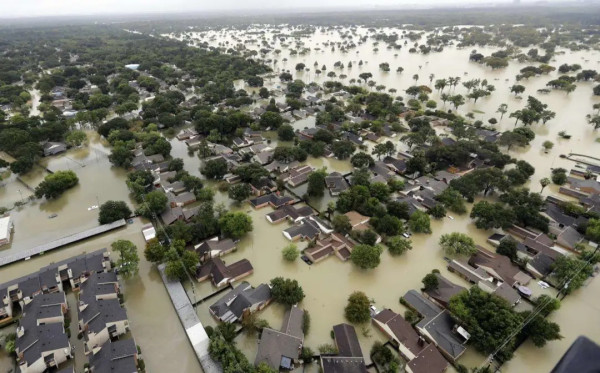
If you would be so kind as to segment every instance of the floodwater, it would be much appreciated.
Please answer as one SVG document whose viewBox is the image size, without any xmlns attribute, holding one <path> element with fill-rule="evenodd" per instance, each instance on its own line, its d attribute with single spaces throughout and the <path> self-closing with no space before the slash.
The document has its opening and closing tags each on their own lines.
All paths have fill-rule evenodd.
<svg viewBox="0 0 600 373">
<path fill-rule="evenodd" d="M 577 82 L 577 89 L 569 95 L 561 91 L 553 91 L 544 95 L 536 93 L 550 80 L 558 76 L 558 71 L 518 82 L 527 88 L 521 99 L 510 93 L 509 87 L 516 83 L 515 75 L 528 64 L 511 61 L 509 67 L 495 71 L 467 60 L 472 49 L 487 55 L 498 49 L 494 48 L 465 48 L 446 47 L 443 52 L 426 55 L 408 53 L 408 46 L 398 50 L 387 49 L 384 43 L 378 44 L 379 51 L 375 52 L 372 39 L 345 53 L 337 47 L 334 51 L 323 43 L 343 41 L 337 31 L 326 33 L 317 32 L 308 38 L 295 39 L 304 44 L 296 48 L 294 39 L 288 38 L 286 48 L 268 29 L 263 38 L 275 49 L 281 49 L 281 54 L 266 56 L 279 61 L 271 65 L 276 73 L 289 69 L 295 78 L 322 83 L 330 79 L 325 74 L 330 71 L 348 75 L 344 83 L 364 72 L 372 72 L 375 82 L 397 90 L 396 94 L 405 96 L 404 90 L 415 83 L 412 75 L 419 74 L 418 85 L 430 85 L 429 74 L 435 74 L 432 80 L 458 76 L 463 81 L 476 78 L 485 79 L 496 88 L 492 95 L 474 102 L 470 100 L 457 111 L 464 115 L 471 113 L 486 124 L 491 117 L 498 119 L 497 131 L 514 129 L 514 120 L 507 116 L 526 104 L 527 95 L 534 95 L 557 114 L 546 125 L 538 124 L 531 126 L 537 137 L 528 147 L 511 149 L 510 156 L 530 162 L 538 170 L 528 185 L 534 191 L 540 191 L 539 179 L 550 176 L 550 167 L 572 168 L 577 164 L 558 155 L 576 152 L 592 155 L 600 152 L 599 133 L 586 123 L 585 115 L 592 112 L 592 105 L 600 100 L 592 95 L 593 83 Z M 310 267 L 300 260 L 289 264 L 281 258 L 281 249 L 289 243 L 280 233 L 288 224 L 271 225 L 264 217 L 270 208 L 255 211 L 246 205 L 240 208 L 249 212 L 254 221 L 254 231 L 241 241 L 238 251 L 224 258 L 229 263 L 246 257 L 254 265 L 254 274 L 245 279 L 255 286 L 277 276 L 298 279 L 307 296 L 301 305 L 312 314 L 311 330 L 304 343 L 316 351 L 319 345 L 332 342 L 330 332 L 332 325 L 344 322 L 343 309 L 351 292 L 361 290 L 374 300 L 378 308 L 389 307 L 401 313 L 405 310 L 397 301 L 407 290 L 420 288 L 423 276 L 435 268 L 459 285 L 468 286 L 463 280 L 448 272 L 438 241 L 442 234 L 458 231 L 467 233 L 483 246 L 490 232 L 475 229 L 467 215 L 432 222 L 433 235 L 412 235 L 413 249 L 400 257 L 392 257 L 385 251 L 380 265 L 376 270 L 364 271 L 332 257 Z M 583 334 L 600 342 L 600 329 L 589 324 L 597 325 L 600 302 L 592 299 L 600 284 L 593 278 L 589 285 L 566 298 L 562 307 L 550 318 L 560 324 L 564 339 L 550 343 L 541 349 L 528 342 L 518 349 L 513 360 L 503 367 L 503 371 L 518 372 L 524 371 L 539 372 L 549 371 L 577 336 Z M 262 36 L 242 34 L 238 31 L 190 33 L 192 42 L 206 41 L 213 46 L 223 45 L 234 46 L 241 40 L 256 39 L 257 43 L 243 43 L 250 49 L 259 50 Z M 557 67 L 564 63 L 580 63 L 584 68 L 598 69 L 599 51 L 568 52 L 557 56 L 550 64 Z M 358 326 L 357 330 L 365 357 L 374 341 L 383 339 L 381 333 L 369 326 Z M 259 315 L 273 327 L 279 328 L 283 314 L 281 306 L 271 305 Z M 319 161 L 331 171 L 349 172 L 349 163 L 324 158 L 316 160 L 309 158 L 308 163 L 320 168 Z M 470 347 L 459 362 L 470 367 L 479 366 L 486 358 Z M 252 361 L 256 350 L 255 337 L 239 336 L 238 343 Z M 215 324 L 207 310 L 216 297 L 197 307 L 201 320 L 209 325 Z M 205 296 L 214 290 L 210 284 L 202 284 L 195 289 L 198 296 Z M 556 295 L 554 289 L 543 290 L 533 281 L 531 287 L 535 294 Z M 295 130 L 313 125 L 311 119 L 302 119 L 293 123 Z M 327 196 L 310 203 L 322 210 L 331 199 Z M 510 109 L 501 121 L 496 109 L 504 102 Z M 306 55 L 290 55 L 290 47 L 299 50 L 303 47 L 312 48 Z M 280 89 L 279 79 L 265 79 L 266 87 Z M 467 94 L 466 89 L 460 84 L 454 89 L 445 88 L 444 92 Z M 340 70 L 332 65 L 338 60 L 347 66 L 351 60 L 353 67 Z M 544 195 L 556 194 L 559 187 L 552 185 L 544 189 Z M 294 72 L 295 64 L 303 62 L 310 71 Z M 547 154 L 541 145 L 547 139 L 555 144 Z M 383 61 L 390 64 L 391 72 L 382 72 L 378 67 Z M 438 107 L 445 108 L 435 90 L 429 97 L 438 101 Z M 312 72 L 324 64 L 328 69 L 318 76 Z M 559 138 L 559 131 L 565 131 L 572 136 L 570 140 Z M 357 28 L 358 35 L 367 35 L 367 29 Z M 393 139 L 399 149 L 405 149 L 405 145 Z M 403 73 L 394 72 L 399 65 L 405 69 Z M 305 244 L 299 243 L 299 249 L 305 248 Z M 303 192 L 305 185 L 296 189 Z M 364 66 L 357 65 L 362 58 Z"/>
<path fill-rule="evenodd" d="M 172 363 L 177 362 L 177 372 L 197 372 L 201 369 L 173 307 L 156 268 L 144 259 L 143 251 L 145 246 L 140 227 L 148 222 L 137 218 L 125 228 L 24 261 L 0 269 L 0 283 L 33 272 L 50 263 L 102 248 L 110 248 L 110 244 L 119 239 L 126 239 L 135 243 L 140 257 L 139 276 L 127 281 L 121 281 L 133 337 L 142 350 L 142 354 L 149 372 L 163 372 L 172 369 Z M 101 204 L 107 200 L 124 200 L 133 207 L 125 181 L 126 171 L 112 167 L 107 157 L 110 150 L 95 132 L 87 132 L 91 142 L 88 147 L 71 150 L 63 154 L 42 160 L 43 166 L 53 171 L 70 169 L 78 174 L 79 184 L 54 201 L 36 200 L 11 210 L 14 225 L 13 244 L 0 248 L 0 256 L 27 249 L 46 242 L 96 226 L 98 217 L 98 209 L 87 210 L 91 206 Z M 19 200 L 18 188 L 25 193 L 26 187 L 11 176 L 4 187 L 0 187 L 0 205 L 11 206 L 9 198 Z M 24 181 L 34 188 L 47 172 L 40 168 L 23 177 Z M 0 372 L 8 371 L 12 366 L 11 358 L 0 354 Z M 75 365 L 81 369 L 85 361 L 76 358 Z M 58 214 L 54 219 L 47 218 L 52 214 Z M 0 329 L 0 334 L 9 331 Z M 116 253 L 111 258 L 117 260 Z"/>
<path fill-rule="evenodd" d="M 397 300 L 408 290 L 420 288 L 422 278 L 434 268 L 458 284 L 468 286 L 463 280 L 448 272 L 438 241 L 442 234 L 458 231 L 467 233 L 483 246 L 490 232 L 477 230 L 466 215 L 432 222 L 432 235 L 412 235 L 413 249 L 398 258 L 384 252 L 380 266 L 374 270 L 364 271 L 333 256 L 310 267 L 300 260 L 293 263 L 283 262 L 280 250 L 289 243 L 281 233 L 288 223 L 272 225 L 263 217 L 272 209 L 253 210 L 248 204 L 236 205 L 220 192 L 215 195 L 216 202 L 223 202 L 230 208 L 249 212 L 254 221 L 254 231 L 241 241 L 238 250 L 224 258 L 228 264 L 245 257 L 254 265 L 254 274 L 245 279 L 255 286 L 279 276 L 297 279 L 307 295 L 301 305 L 312 315 L 311 329 L 306 338 L 306 345 L 317 351 L 319 345 L 332 342 L 330 332 L 332 326 L 345 321 L 343 311 L 348 296 L 355 290 L 363 291 L 374 301 L 377 308 L 389 307 L 402 314 L 404 310 Z M 337 32 L 318 33 L 301 40 L 312 50 L 305 55 L 294 55 L 275 38 L 275 47 L 282 50 L 274 71 L 292 70 L 295 76 L 309 82 L 327 82 L 326 72 L 331 70 L 348 75 L 344 83 L 364 72 L 371 72 L 376 82 L 398 90 L 398 94 L 404 96 L 403 90 L 414 84 L 412 74 L 419 74 L 418 84 L 429 84 L 429 74 L 435 74 L 434 79 L 460 76 L 462 80 L 485 77 L 497 90 L 489 97 L 470 102 L 459 108 L 461 114 L 472 112 L 476 119 L 500 118 L 496 110 L 501 103 L 507 103 L 511 112 L 525 105 L 525 99 L 517 99 L 509 91 L 515 76 L 524 65 L 512 60 L 508 68 L 496 71 L 468 61 L 471 49 L 445 48 L 444 52 L 424 55 L 386 49 L 381 42 L 376 53 L 371 40 L 346 53 L 322 45 L 328 41 L 343 41 Z M 175 361 L 179 372 L 198 372 L 200 368 L 176 316 L 156 269 L 143 258 L 142 222 L 137 219 L 125 229 L 0 269 L 0 282 L 34 271 L 51 262 L 110 245 L 115 239 L 130 239 L 138 246 L 141 259 L 139 276 L 123 284 L 133 335 L 142 349 L 149 372 L 171 371 Z M 113 168 L 108 161 L 109 147 L 90 131 L 90 146 L 43 160 L 42 165 L 53 171 L 71 169 L 79 175 L 80 183 L 55 201 L 34 201 L 11 211 L 15 226 L 13 245 L 0 249 L 0 255 L 28 248 L 97 225 L 97 210 L 88 208 L 111 199 L 124 200 L 132 205 L 125 183 L 126 171 Z M 575 163 L 558 157 L 573 151 L 593 155 L 599 152 L 598 134 L 585 120 L 585 115 L 592 112 L 592 104 L 600 101 L 592 96 L 592 84 L 583 82 L 568 97 L 564 92 L 554 91 L 546 95 L 536 95 L 536 91 L 559 74 L 555 71 L 548 76 L 535 77 L 519 83 L 527 87 L 525 94 L 534 94 L 556 112 L 556 118 L 547 123 L 531 126 L 537 136 L 530 146 L 509 152 L 515 158 L 527 160 L 538 169 L 531 182 L 532 190 L 539 190 L 539 179 L 549 176 L 551 167 L 572 168 Z M 565 338 L 538 349 L 528 342 L 518 349 L 514 359 L 502 369 L 513 372 L 549 370 L 578 335 L 584 334 L 600 342 L 597 312 L 600 302 L 591 296 L 597 292 L 600 285 L 594 278 L 588 286 L 567 297 L 561 309 L 550 317 L 560 324 Z M 31 194 L 25 184 L 33 188 L 48 174 L 42 167 L 22 177 L 24 184 L 12 176 L 0 188 L 0 206 L 10 206 Z M 598 51 L 561 53 L 550 64 L 579 63 L 585 68 L 597 69 Z M 173 156 L 184 158 L 186 170 L 197 177 L 203 161 L 188 153 L 184 143 L 173 139 Z M 369 325 L 356 327 L 366 359 L 373 341 L 383 340 L 384 336 Z M 316 168 L 325 167 L 330 171 L 350 172 L 349 161 L 309 158 L 307 162 Z M 280 328 L 284 308 L 273 304 L 259 314 L 275 328 Z M 237 338 L 238 345 L 253 362 L 256 350 L 256 338 L 243 335 Z M 211 44 L 228 41 L 232 44 L 239 32 L 218 33 L 210 32 L 202 36 Z M 471 367 L 479 365 L 485 357 L 470 348 L 458 362 Z M 214 298 L 198 306 L 198 314 L 204 324 L 215 325 L 207 310 Z M 195 285 L 197 298 L 215 291 L 210 283 Z M 513 129 L 514 121 L 506 116 L 497 126 L 498 130 Z M 310 203 L 322 210 L 331 199 L 328 195 Z M 318 76 L 313 73 L 315 60 L 327 66 L 327 71 Z M 540 146 L 546 139 L 555 142 L 554 147 L 547 155 Z M 352 69 L 333 69 L 335 61 L 354 63 Z M 312 126 L 311 119 L 303 119 L 292 124 L 298 129 Z M 311 71 L 295 73 L 294 66 L 303 61 Z M 384 61 L 390 63 L 391 72 L 381 72 L 377 66 Z M 0 371 L 8 369 L 6 357 L 0 354 Z M 558 139 L 559 131 L 565 131 L 573 137 L 569 140 Z M 266 81 L 271 89 L 281 84 L 277 78 Z M 489 55 L 495 48 L 477 48 L 479 52 Z M 543 194 L 555 193 L 558 188 L 550 185 Z M 466 94 L 466 89 L 460 85 L 453 92 Z M 538 295 L 541 291 L 534 283 L 531 289 Z M 399 65 L 405 68 L 402 74 L 394 72 Z M 271 132 L 272 147 L 279 143 Z M 250 48 L 258 49 L 260 44 L 245 44 Z M 439 101 L 439 94 L 435 91 L 430 97 Z M 358 34 L 365 35 L 367 30 L 359 27 Z M 272 41 L 272 32 L 267 32 L 266 39 Z M 357 64 L 361 59 L 366 62 L 362 67 Z M 301 250 L 306 243 L 298 243 Z"/>
</svg>

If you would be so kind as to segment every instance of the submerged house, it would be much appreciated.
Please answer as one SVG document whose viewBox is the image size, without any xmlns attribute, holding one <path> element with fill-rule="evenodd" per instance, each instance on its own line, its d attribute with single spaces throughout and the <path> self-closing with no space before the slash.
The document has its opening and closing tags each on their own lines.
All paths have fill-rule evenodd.
<svg viewBox="0 0 600 373">
<path fill-rule="evenodd" d="M 333 326 L 333 333 L 334 339 L 338 352 L 336 355 L 321 355 L 321 371 L 324 373 L 336 373 L 340 372 L 349 373 L 366 373 L 367 371 L 361 347 L 354 327 L 348 324 L 341 324 Z"/>
<path fill-rule="evenodd" d="M 428 341 L 436 345 L 442 354 L 452 361 L 456 361 L 466 350 L 465 344 L 471 336 L 463 328 L 457 325 L 448 311 L 442 309 L 432 302 L 414 290 L 410 290 L 402 297 L 409 307 L 421 315 L 422 319 L 416 326 L 420 334 Z"/>
<path fill-rule="evenodd" d="M 314 263 L 318 262 L 332 255 L 337 256 L 340 260 L 345 261 L 350 257 L 352 251 L 356 244 L 353 240 L 339 233 L 332 233 L 330 236 L 317 240 L 313 246 L 304 250 L 304 254 Z"/>
<path fill-rule="evenodd" d="M 441 373 L 445 371 L 449 364 L 433 344 L 428 343 L 424 338 L 419 335 L 410 323 L 405 320 L 402 316 L 389 309 L 385 309 L 372 317 L 373 324 L 379 328 L 391 341 L 394 346 L 398 349 L 402 357 L 409 362 L 405 367 L 407 372 L 416 373 Z"/>
<path fill-rule="evenodd" d="M 198 267 L 196 271 L 196 279 L 200 282 L 210 278 L 215 286 L 221 287 L 247 276 L 253 273 L 253 268 L 251 264 L 247 259 L 243 259 L 227 266 L 220 258 L 211 258 L 203 264 Z"/>
<path fill-rule="evenodd" d="M 275 224 L 287 219 L 287 220 L 291 222 L 296 223 L 305 218 L 314 214 L 314 210 L 308 206 L 303 206 L 299 208 L 289 205 L 283 205 L 274 211 L 270 213 L 265 216 L 270 223 Z"/>
<path fill-rule="evenodd" d="M 231 323 L 242 320 L 245 316 L 263 309 L 271 302 L 271 288 L 266 284 L 261 284 L 255 288 L 251 286 L 248 282 L 243 281 L 236 287 L 221 298 L 209 307 L 210 314 L 220 321 Z"/>
<path fill-rule="evenodd" d="M 303 326 L 304 311 L 295 305 L 285 312 L 283 323 L 280 330 L 276 330 L 269 328 L 264 328 L 261 334 L 258 344 L 258 349 L 255 361 L 256 366 L 264 363 L 272 369 L 277 371 L 286 370 L 293 370 L 298 362 L 302 348 L 304 339 Z"/>
</svg>

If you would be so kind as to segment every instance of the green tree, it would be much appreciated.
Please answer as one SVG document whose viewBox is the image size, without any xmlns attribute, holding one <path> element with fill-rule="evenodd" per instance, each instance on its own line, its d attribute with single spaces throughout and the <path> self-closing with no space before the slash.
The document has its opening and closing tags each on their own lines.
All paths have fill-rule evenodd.
<svg viewBox="0 0 600 373">
<path fill-rule="evenodd" d="M 350 258 L 354 264 L 363 269 L 369 269 L 376 268 L 380 263 L 380 256 L 383 250 L 381 246 L 377 245 L 374 246 L 365 244 L 361 244 L 354 247 L 351 254 Z"/>
<path fill-rule="evenodd" d="M 291 306 L 296 304 L 302 301 L 305 296 L 302 287 L 298 284 L 297 280 L 287 279 L 281 277 L 277 277 L 272 279 L 270 283 L 271 287 L 271 294 L 274 300 L 277 302 L 287 306 Z"/>
<path fill-rule="evenodd" d="M 370 301 L 366 294 L 359 291 L 355 291 L 349 296 L 347 305 L 344 310 L 346 319 L 352 323 L 360 324 L 368 322 L 370 319 Z"/>
<path fill-rule="evenodd" d="M 350 222 L 350 219 L 345 215 L 343 215 L 339 214 L 341 215 L 336 215 L 332 220 L 332 225 L 335 231 L 342 234 L 348 234 L 352 230 L 352 226 Z"/>
<path fill-rule="evenodd" d="M 268 111 L 264 113 L 263 113 L 260 119 L 259 123 L 262 128 L 270 128 L 271 130 L 275 130 L 279 128 L 283 123 L 283 118 L 277 113 Z"/>
<path fill-rule="evenodd" d="M 439 243 L 447 255 L 451 256 L 460 255 L 465 256 L 469 256 L 473 254 L 477 251 L 474 240 L 466 234 L 457 232 L 454 232 L 449 234 L 445 234 L 440 237 Z"/>
<path fill-rule="evenodd" d="M 352 142 L 345 140 L 342 140 L 335 142 L 331 145 L 331 149 L 335 156 L 337 158 L 341 160 L 348 159 L 346 158 L 350 157 L 355 150 L 355 146 Z"/>
<path fill-rule="evenodd" d="M 299 256 L 300 253 L 296 245 L 292 243 L 283 248 L 282 253 L 283 258 L 287 261 L 292 262 L 296 260 Z"/>
<path fill-rule="evenodd" d="M 145 258 L 149 261 L 155 263 L 160 263 L 164 260 L 166 252 L 167 251 L 163 245 L 156 238 L 151 240 L 146 243 L 146 247 L 144 251 Z"/>
<path fill-rule="evenodd" d="M 541 189 L 540 193 L 542 193 L 544 188 L 550 184 L 551 182 L 552 181 L 548 178 L 542 178 L 540 181 Z"/>
<path fill-rule="evenodd" d="M 396 256 L 402 255 L 407 251 L 412 249 L 412 245 L 411 241 L 401 236 L 391 236 L 393 237 L 388 237 L 386 241 L 386 245 L 391 255 Z"/>
<path fill-rule="evenodd" d="M 593 265 L 585 262 L 579 258 L 566 256 L 561 256 L 556 259 L 552 266 L 553 274 L 555 277 L 559 286 L 565 294 L 569 294 L 575 290 L 579 289 L 584 283 L 593 273 Z"/>
<path fill-rule="evenodd" d="M 77 185 L 79 181 L 77 175 L 72 171 L 58 171 L 45 177 L 43 181 L 35 188 L 35 196 L 38 198 L 46 197 L 48 199 L 53 199 L 58 197 L 67 190 Z"/>
<path fill-rule="evenodd" d="M 99 213 L 99 224 L 108 224 L 121 219 L 126 219 L 131 216 L 132 212 L 124 201 L 108 201 L 100 206 Z"/>
<path fill-rule="evenodd" d="M 324 190 L 326 186 L 325 178 L 327 174 L 324 168 L 321 170 L 312 172 L 308 177 L 308 187 L 307 192 L 309 196 L 318 197 L 322 197 L 324 194 Z"/>
<path fill-rule="evenodd" d="M 123 277 L 127 279 L 132 277 L 138 273 L 139 267 L 139 257 L 137 253 L 137 248 L 131 241 L 125 240 L 118 240 L 110 244 L 113 250 L 119 253 L 119 258 L 116 264 L 119 274 Z"/>
<path fill-rule="evenodd" d="M 235 239 L 241 238 L 243 236 L 247 233 L 253 230 L 252 218 L 244 212 L 228 212 L 219 219 L 219 226 L 223 234 L 228 237 Z"/>
<path fill-rule="evenodd" d="M 363 167 L 369 167 L 373 165 L 374 163 L 374 159 L 369 155 L 363 152 L 359 152 L 359 153 L 354 154 L 351 159 L 351 163 L 353 166 L 358 168 Z"/>
<path fill-rule="evenodd" d="M 79 146 L 86 143 L 88 141 L 86 133 L 80 130 L 73 130 L 67 135 L 65 139 L 66 143 L 70 145 L 71 146 Z"/>
<path fill-rule="evenodd" d="M 227 161 L 221 157 L 216 159 L 212 159 L 207 161 L 201 171 L 203 175 L 204 175 L 209 179 L 214 179 L 218 180 L 222 179 L 224 175 L 228 173 L 228 168 Z"/>
<path fill-rule="evenodd" d="M 464 199 L 460 193 L 456 190 L 450 187 L 445 189 L 442 193 L 434 197 L 440 202 L 449 210 L 455 213 L 459 214 L 463 214 L 466 212 L 466 208 Z"/>
<path fill-rule="evenodd" d="M 482 229 L 503 228 L 507 228 L 513 225 L 516 219 L 514 212 L 500 203 L 493 203 L 486 201 L 480 201 L 475 204 L 471 212 L 470 217 L 475 220 L 475 224 L 477 228 Z"/>
<path fill-rule="evenodd" d="M 410 217 L 408 222 L 409 228 L 412 232 L 417 233 L 431 233 L 430 220 L 429 215 L 417 209 Z"/>
<path fill-rule="evenodd" d="M 497 253 L 508 257 L 513 261 L 515 261 L 518 259 L 517 252 L 517 243 L 513 239 L 507 238 L 502 240 L 496 250 Z"/>
<path fill-rule="evenodd" d="M 240 183 L 229 186 L 228 190 L 228 194 L 229 198 L 234 200 L 238 202 L 238 203 L 243 201 L 248 198 L 251 194 L 251 189 L 249 185 L 245 183 Z"/>
<path fill-rule="evenodd" d="M 600 219 L 593 219 L 593 218 L 588 220 L 588 224 L 586 230 L 586 237 L 591 241 L 598 243 L 600 243 Z"/>
<path fill-rule="evenodd" d="M 144 207 L 147 208 L 150 213 L 160 214 L 165 210 L 167 205 L 168 199 L 166 195 L 160 191 L 155 190 L 148 193 L 145 197 L 145 202 Z"/>
<path fill-rule="evenodd" d="M 438 275 L 432 272 L 432 273 L 427 274 L 422 280 L 423 285 L 423 289 L 426 291 L 431 291 L 437 289 L 439 285 L 439 280 Z"/>
<path fill-rule="evenodd" d="M 295 138 L 295 134 L 294 129 L 291 125 L 287 124 L 282 124 L 278 129 L 278 136 L 279 140 L 284 141 L 291 141 Z"/>
</svg>

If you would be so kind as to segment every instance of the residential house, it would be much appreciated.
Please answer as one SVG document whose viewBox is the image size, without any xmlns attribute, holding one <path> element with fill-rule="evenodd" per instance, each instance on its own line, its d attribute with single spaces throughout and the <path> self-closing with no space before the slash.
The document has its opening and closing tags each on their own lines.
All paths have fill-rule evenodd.
<svg viewBox="0 0 600 373">
<path fill-rule="evenodd" d="M 45 157 L 55 155 L 66 151 L 68 146 L 64 143 L 60 142 L 45 142 L 42 146 L 44 155 Z"/>
<path fill-rule="evenodd" d="M 337 355 L 321 355 L 321 371 L 324 373 L 336 373 L 340 372 L 347 373 L 367 373 L 367 371 L 361 347 L 354 327 L 348 324 L 340 324 L 333 327 L 334 340 L 338 351 Z"/>
<path fill-rule="evenodd" d="M 41 373 L 53 368 L 57 368 L 68 359 L 72 357 L 69 339 L 64 330 L 64 315 L 67 311 L 67 301 L 63 292 L 48 294 L 42 294 L 33 298 L 31 302 L 23 308 L 23 314 L 19 322 L 16 333 L 15 350 L 21 372 L 32 373 Z"/>
<path fill-rule="evenodd" d="M 187 140 L 194 137 L 198 136 L 198 132 L 195 129 L 191 128 L 187 128 L 189 129 L 184 129 L 176 136 L 178 140 L 183 141 L 183 140 Z"/>
<path fill-rule="evenodd" d="M 456 325 L 449 312 L 440 308 L 429 300 L 424 297 L 415 290 L 410 290 L 402 297 L 409 307 L 420 314 L 423 318 L 416 326 L 418 331 L 429 341 L 437 346 L 442 354 L 452 361 L 456 361 L 466 350 L 465 344 L 470 336 L 462 327 Z"/>
<path fill-rule="evenodd" d="M 596 194 L 600 194 L 600 182 L 596 179 L 581 179 L 570 177 L 568 177 L 568 182 L 571 188 L 579 192 L 589 195 Z"/>
<path fill-rule="evenodd" d="M 464 287 L 455 284 L 438 273 L 434 273 L 438 280 L 438 285 L 435 289 L 427 290 L 423 291 L 424 295 L 430 300 L 444 308 L 448 308 L 449 303 L 451 298 L 456 295 L 466 290 Z"/>
<path fill-rule="evenodd" d="M 441 373 L 445 371 L 449 365 L 447 361 L 433 345 L 426 342 L 415 330 L 412 325 L 399 315 L 389 309 L 386 309 L 373 316 L 372 322 L 391 340 L 393 345 L 397 348 L 402 356 L 409 363 L 405 366 L 406 372 L 417 373 Z"/>
<path fill-rule="evenodd" d="M 365 216 L 355 211 L 350 211 L 343 215 L 348 217 L 353 230 L 360 232 L 362 232 L 366 230 L 371 229 L 370 225 L 368 224 L 370 217 Z M 376 243 L 381 243 L 381 238 L 378 234 Z"/>
<path fill-rule="evenodd" d="M 348 189 L 350 186 L 341 173 L 337 172 L 333 172 L 326 176 L 325 181 L 327 187 L 331 196 L 338 196 L 342 192 Z"/>
<path fill-rule="evenodd" d="M 394 157 L 388 156 L 387 156 L 383 159 L 383 163 L 391 170 L 397 174 L 403 175 L 406 171 L 407 166 L 406 165 L 406 160 L 404 159 L 399 159 Z"/>
<path fill-rule="evenodd" d="M 295 305 L 286 311 L 281 329 L 279 331 L 269 328 L 264 328 L 261 334 L 258 344 L 258 349 L 255 361 L 256 366 L 264 363 L 272 369 L 277 371 L 284 370 L 293 370 L 299 359 L 304 339 L 303 326 L 303 322 L 304 311 Z"/>
<path fill-rule="evenodd" d="M 267 171 L 279 174 L 285 174 L 289 172 L 291 170 L 296 168 L 300 165 L 298 161 L 293 161 L 289 163 L 283 163 L 276 160 L 265 166 L 264 167 Z M 284 175 L 284 177 L 288 177 L 288 175 Z"/>
<path fill-rule="evenodd" d="M 234 147 L 235 147 L 239 149 L 242 148 L 248 147 L 254 144 L 254 141 L 250 138 L 244 138 L 236 137 L 232 140 Z"/>
<path fill-rule="evenodd" d="M 226 322 L 231 323 L 242 320 L 247 315 L 262 310 L 271 302 L 271 288 L 266 284 L 261 284 L 255 288 L 251 286 L 248 282 L 243 281 L 239 285 L 222 297 L 208 308 L 213 317 L 222 322 Z"/>
<path fill-rule="evenodd" d="M 531 279 L 531 277 L 519 269 L 508 257 L 491 252 L 479 246 L 478 245 L 478 250 L 469 260 L 469 264 L 477 268 L 482 268 L 491 276 L 497 280 L 507 283 L 509 286 L 514 287 L 520 285 L 526 286 Z"/>
<path fill-rule="evenodd" d="M 389 180 L 394 179 L 396 174 L 395 171 L 388 167 L 386 163 L 382 161 L 375 161 L 373 165 L 368 168 L 373 173 L 374 177 L 371 180 L 371 182 L 380 182 L 387 183 Z"/>
<path fill-rule="evenodd" d="M 277 186 L 275 182 L 268 177 L 263 177 L 258 180 L 249 183 L 251 189 L 254 196 L 259 196 L 275 192 L 277 191 Z"/>
<path fill-rule="evenodd" d="M 236 245 L 234 241 L 228 238 L 222 239 L 218 237 L 213 237 L 202 242 L 198 244 L 193 247 L 193 251 L 199 256 L 201 262 L 215 257 L 219 257 L 229 253 L 236 249 Z"/>
<path fill-rule="evenodd" d="M 280 196 L 275 193 L 270 193 L 272 194 L 267 194 L 256 198 L 250 199 L 249 202 L 255 209 L 259 209 L 265 207 L 269 205 L 274 208 L 279 208 L 285 205 L 290 205 L 294 203 L 294 198 L 287 196 Z"/>
<path fill-rule="evenodd" d="M 123 340 L 118 340 L 113 342 L 105 343 L 100 350 L 91 356 L 89 360 L 89 368 L 91 373 L 138 373 L 138 349 L 134 339 L 125 339 Z"/>
<path fill-rule="evenodd" d="M 304 255 L 314 263 L 315 263 L 324 259 L 332 255 L 336 255 L 340 260 L 345 261 L 350 257 L 352 251 L 356 244 L 353 240 L 339 233 L 332 233 L 330 236 L 317 240 L 313 246 L 304 250 Z"/>
<path fill-rule="evenodd" d="M 251 264 L 246 258 L 226 266 L 220 258 L 211 258 L 197 268 L 196 275 L 196 280 L 200 282 L 210 278 L 216 287 L 221 287 L 236 281 L 253 273 L 253 268 Z"/>
<path fill-rule="evenodd" d="M 170 192 L 166 194 L 171 208 L 182 207 L 196 202 L 196 197 L 194 193 L 190 192 L 184 192 L 177 195 Z"/>
<path fill-rule="evenodd" d="M 308 181 L 308 175 L 315 170 L 310 165 L 306 165 L 304 166 L 300 166 L 290 170 L 287 176 L 284 180 L 292 187 L 296 187 Z"/>
<path fill-rule="evenodd" d="M 94 274 L 87 278 L 81 285 L 81 290 L 79 294 L 78 314 L 79 326 L 79 330 L 84 336 L 84 345 L 86 354 L 95 353 L 107 342 L 129 331 L 129 325 L 126 311 L 121 305 L 118 298 L 119 290 L 119 285 L 115 272 L 108 272 L 106 273 Z"/>
<path fill-rule="evenodd" d="M 267 220 L 271 223 L 275 224 L 280 222 L 286 219 L 293 223 L 296 223 L 305 218 L 314 214 L 314 210 L 308 206 L 304 206 L 297 208 L 291 205 L 283 205 L 265 216 Z"/>
<path fill-rule="evenodd" d="M 295 241 L 299 239 L 307 240 L 311 240 L 317 237 L 321 232 L 318 224 L 310 218 L 305 218 L 300 221 L 300 224 L 291 227 L 286 229 L 282 233 L 287 239 L 291 241 Z"/>
</svg>

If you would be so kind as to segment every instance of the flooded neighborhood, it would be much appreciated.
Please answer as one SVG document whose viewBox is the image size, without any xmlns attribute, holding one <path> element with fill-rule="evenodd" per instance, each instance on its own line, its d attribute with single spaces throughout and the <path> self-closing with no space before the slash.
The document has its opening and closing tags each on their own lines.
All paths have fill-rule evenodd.
<svg viewBox="0 0 600 373">
<path fill-rule="evenodd" d="M 577 355 L 584 349 L 597 352 L 600 338 L 598 279 L 600 252 L 600 54 L 598 5 L 518 5 L 466 8 L 463 14 L 444 8 L 336 13 L 205 16 L 116 20 L 48 26 L 12 22 L 0 27 L 0 348 L 0 372 L 360 372 L 551 372 L 596 371 L 595 362 Z"/>
</svg>

